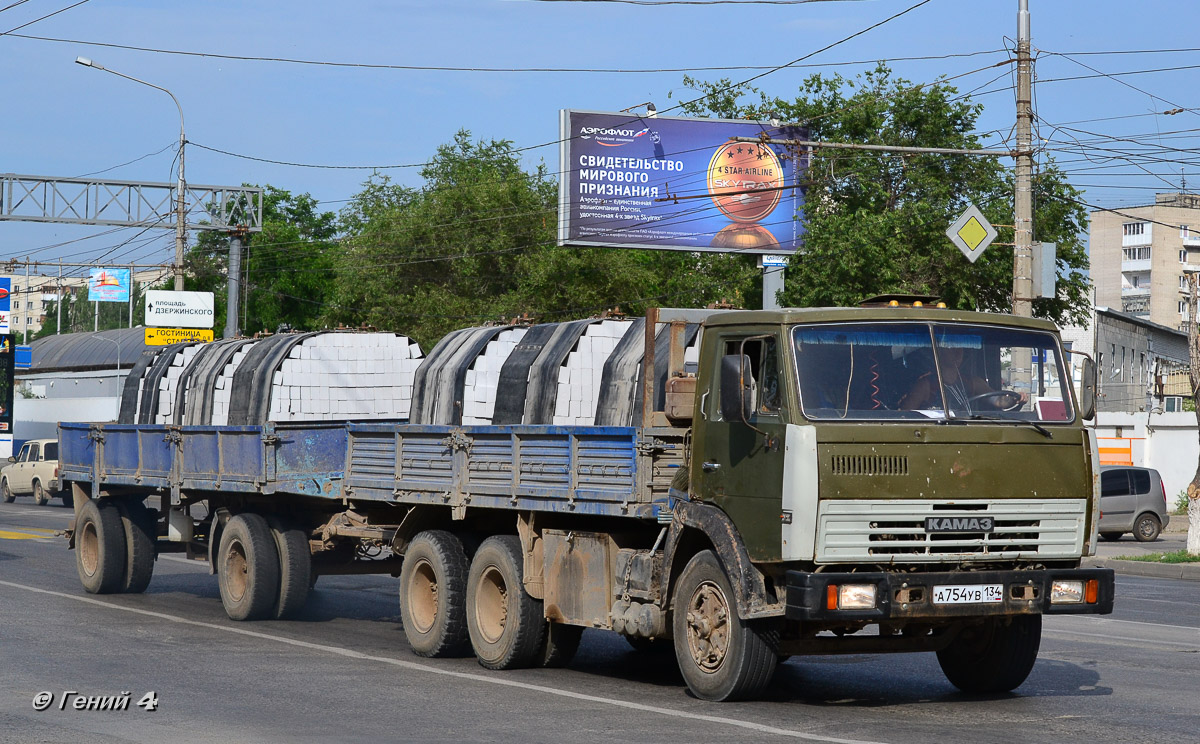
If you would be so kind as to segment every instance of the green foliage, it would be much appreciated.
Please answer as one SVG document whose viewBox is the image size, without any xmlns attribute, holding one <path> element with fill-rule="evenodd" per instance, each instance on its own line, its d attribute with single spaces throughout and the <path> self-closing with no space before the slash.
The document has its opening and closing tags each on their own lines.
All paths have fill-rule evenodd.
<svg viewBox="0 0 1200 744">
<path fill-rule="evenodd" d="M 791 259 L 782 300 L 788 306 L 854 305 L 866 297 L 891 292 L 940 295 L 951 307 L 992 311 L 1011 310 L 1012 252 L 1007 246 L 993 245 L 972 265 L 944 236 L 945 229 L 971 201 L 996 225 L 1013 223 L 1013 186 L 1010 171 L 993 156 L 906 154 L 818 149 L 812 155 L 807 186 L 807 250 Z M 917 87 L 894 77 L 884 65 L 851 81 L 838 75 L 808 77 L 795 99 L 771 98 L 757 89 L 732 88 L 727 80 L 703 83 L 687 77 L 684 81 L 705 95 L 684 108 L 692 115 L 763 119 L 771 117 L 808 126 L 811 139 L 836 142 L 975 149 L 983 147 L 974 131 L 982 106 L 961 97 L 954 87 L 941 83 Z M 1064 175 L 1050 160 L 1034 178 L 1035 241 L 1058 242 L 1059 298 L 1034 301 L 1035 314 L 1061 322 L 1081 322 L 1088 314 L 1087 258 L 1081 238 L 1086 226 L 1086 211 Z M 1000 241 L 1012 242 L 1012 228 L 1000 228 Z M 742 96 L 748 93 L 758 101 L 742 103 Z"/>
<path fill-rule="evenodd" d="M 1166 563 L 1172 564 L 1193 563 L 1200 563 L 1200 555 L 1189 554 L 1185 549 L 1181 550 L 1161 553 L 1150 553 L 1117 557 L 1116 560 L 1125 560 L 1145 562 Z"/>
<path fill-rule="evenodd" d="M 410 335 L 428 348 L 449 330 L 528 314 L 538 320 L 560 320 L 583 317 L 617 306 L 625 312 L 642 313 L 647 305 L 695 305 L 726 297 L 737 301 L 746 297 L 758 274 L 750 258 L 604 249 L 557 248 L 557 185 L 541 164 L 531 172 L 524 171 L 510 141 L 472 141 L 470 132 L 460 131 L 451 142 L 440 146 L 421 175 L 425 182 L 420 190 L 397 185 L 385 177 L 373 177 L 343 213 L 342 222 L 347 234 L 337 257 L 335 292 L 326 322 L 364 323 Z"/>
<path fill-rule="evenodd" d="M 310 330 L 320 327 L 320 317 L 332 289 L 333 248 L 338 230 L 336 213 L 319 211 L 317 201 L 308 194 L 295 194 L 269 185 L 264 187 L 262 232 L 245 235 L 243 243 L 240 328 L 247 333 L 263 330 L 273 331 L 283 323 L 298 329 Z M 202 231 L 186 257 L 187 290 L 215 292 L 215 327 L 218 337 L 224 327 L 228 311 L 226 304 L 230 236 L 224 232 Z"/>
<path fill-rule="evenodd" d="M 1179 514 L 1186 514 L 1189 501 L 1186 488 L 1177 493 L 1175 505 L 1174 513 Z"/>
</svg>

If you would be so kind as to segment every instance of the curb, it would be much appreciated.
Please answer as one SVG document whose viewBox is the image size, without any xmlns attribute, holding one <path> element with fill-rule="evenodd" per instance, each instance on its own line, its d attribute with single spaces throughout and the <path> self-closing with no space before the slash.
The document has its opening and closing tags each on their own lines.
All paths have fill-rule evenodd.
<svg viewBox="0 0 1200 744">
<path fill-rule="evenodd" d="M 1099 558 L 1085 558 L 1082 564 L 1087 567 L 1106 568 L 1113 569 L 1117 574 L 1148 577 L 1200 581 L 1200 563 L 1186 564 L 1174 564 Z"/>
</svg>

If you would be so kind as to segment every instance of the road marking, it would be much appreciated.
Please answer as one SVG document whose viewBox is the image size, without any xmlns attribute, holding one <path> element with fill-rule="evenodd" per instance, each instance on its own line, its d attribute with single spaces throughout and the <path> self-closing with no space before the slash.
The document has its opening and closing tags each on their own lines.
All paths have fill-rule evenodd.
<svg viewBox="0 0 1200 744">
<path fill-rule="evenodd" d="M 54 539 L 57 531 L 39 528 L 23 527 L 18 530 L 0 530 L 0 539 L 27 540 L 50 540 Z"/>
<path fill-rule="evenodd" d="M 193 620 L 154 611 L 118 605 L 89 597 L 74 595 L 0 580 L 0 585 L 35 593 L 66 599 L 187 625 L 272 641 L 349 658 L 381 663 L 405 669 L 494 685 L 520 689 L 674 718 L 724 725 L 769 735 L 835 744 L 880 744 L 875 742 L 826 736 L 771 726 L 737 719 L 659 707 L 612 698 L 564 690 L 508 679 L 500 675 L 495 676 L 442 669 L 411 661 L 372 655 L 341 647 L 304 641 L 238 627 Z"/>
</svg>

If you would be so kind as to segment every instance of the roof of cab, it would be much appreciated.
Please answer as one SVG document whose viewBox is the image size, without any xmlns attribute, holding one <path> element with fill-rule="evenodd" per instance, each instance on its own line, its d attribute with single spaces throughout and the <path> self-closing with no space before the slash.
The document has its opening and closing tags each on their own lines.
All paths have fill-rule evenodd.
<svg viewBox="0 0 1200 744">
<path fill-rule="evenodd" d="M 892 307 L 851 308 L 840 307 L 836 308 L 783 308 L 775 310 L 758 310 L 730 311 L 712 314 L 705 321 L 705 325 L 711 327 L 741 325 L 767 325 L 824 322 L 861 322 L 914 321 L 985 324 L 1056 332 L 1057 328 L 1052 321 L 1038 318 L 1021 317 L 1004 314 L 932 308 Z"/>
</svg>

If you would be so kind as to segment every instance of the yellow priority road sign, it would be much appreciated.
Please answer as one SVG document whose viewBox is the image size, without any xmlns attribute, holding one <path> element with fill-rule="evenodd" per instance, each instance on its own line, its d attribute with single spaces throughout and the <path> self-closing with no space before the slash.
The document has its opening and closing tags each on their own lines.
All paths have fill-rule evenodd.
<svg viewBox="0 0 1200 744">
<path fill-rule="evenodd" d="M 145 344 L 150 346 L 167 345 L 186 342 L 211 342 L 214 338 L 214 333 L 212 329 L 171 328 L 145 328 Z"/>
<path fill-rule="evenodd" d="M 954 244 L 973 264 L 982 253 L 998 235 L 995 229 L 974 205 L 969 205 L 962 215 L 952 223 L 945 233 Z"/>
</svg>

